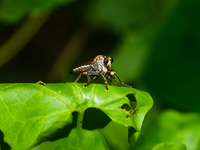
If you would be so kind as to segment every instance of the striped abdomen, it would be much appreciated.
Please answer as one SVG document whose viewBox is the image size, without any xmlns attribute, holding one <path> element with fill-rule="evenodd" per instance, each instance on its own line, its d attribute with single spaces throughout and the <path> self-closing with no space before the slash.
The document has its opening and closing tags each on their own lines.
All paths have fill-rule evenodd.
<svg viewBox="0 0 200 150">
<path fill-rule="evenodd" d="M 88 61 L 90 62 L 86 62 L 81 64 L 77 67 L 72 70 L 72 73 L 81 73 L 87 71 L 91 68 L 92 61 Z"/>
<path fill-rule="evenodd" d="M 91 68 L 90 65 L 83 65 L 85 66 L 80 66 L 76 68 L 73 69 L 73 73 L 79 73 L 84 72 Z"/>
</svg>

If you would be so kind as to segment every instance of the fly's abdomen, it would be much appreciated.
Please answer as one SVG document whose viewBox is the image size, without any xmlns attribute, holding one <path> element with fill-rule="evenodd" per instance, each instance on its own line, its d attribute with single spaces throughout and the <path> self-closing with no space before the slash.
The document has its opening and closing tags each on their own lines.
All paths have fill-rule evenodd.
<svg viewBox="0 0 200 150">
<path fill-rule="evenodd" d="M 76 68 L 74 68 L 72 72 L 75 73 L 80 73 L 85 72 L 91 68 L 91 65 L 84 65 L 80 66 Z"/>
</svg>

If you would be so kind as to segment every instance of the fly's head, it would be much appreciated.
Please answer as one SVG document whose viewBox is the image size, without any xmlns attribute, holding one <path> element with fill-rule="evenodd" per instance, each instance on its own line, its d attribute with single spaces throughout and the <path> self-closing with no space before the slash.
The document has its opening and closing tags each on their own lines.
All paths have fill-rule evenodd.
<svg viewBox="0 0 200 150">
<path fill-rule="evenodd" d="M 108 69 L 111 69 L 111 65 L 113 61 L 113 58 L 109 56 L 104 56 L 104 63 Z"/>
</svg>

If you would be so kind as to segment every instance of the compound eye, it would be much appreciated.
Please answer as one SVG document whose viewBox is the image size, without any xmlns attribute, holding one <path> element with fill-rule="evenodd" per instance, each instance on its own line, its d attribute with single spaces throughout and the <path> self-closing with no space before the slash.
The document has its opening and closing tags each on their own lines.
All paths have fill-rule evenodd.
<svg viewBox="0 0 200 150">
<path fill-rule="evenodd" d="M 111 63 L 113 63 L 113 59 L 114 58 L 110 57 Z"/>
</svg>

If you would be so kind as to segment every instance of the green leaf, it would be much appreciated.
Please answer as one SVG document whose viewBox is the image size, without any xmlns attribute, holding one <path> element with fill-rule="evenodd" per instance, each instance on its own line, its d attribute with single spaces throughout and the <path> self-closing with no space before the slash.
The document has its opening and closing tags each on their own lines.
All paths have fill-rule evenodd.
<svg viewBox="0 0 200 150">
<path fill-rule="evenodd" d="M 73 112 L 78 112 L 77 125 L 81 127 L 83 121 L 85 122 L 88 120 L 84 120 L 84 112 L 89 108 L 93 108 L 98 109 L 107 115 L 110 119 L 119 124 L 120 124 L 130 128 L 129 137 L 130 144 L 134 144 L 140 132 L 144 117 L 153 104 L 153 101 L 151 97 L 148 93 L 131 88 L 113 86 L 109 86 L 109 91 L 106 91 L 104 84 L 90 84 L 87 88 L 83 88 L 84 84 L 78 83 L 72 83 L 46 84 L 45 86 L 31 83 L 23 83 L 19 84 L 0 84 L 0 100 L 1 104 L 0 111 L 0 119 L 1 121 L 0 128 L 4 134 L 5 141 L 10 145 L 12 149 L 28 149 L 46 140 L 51 136 L 59 129 L 65 127 L 73 122 Z M 132 104 L 133 102 L 128 99 L 125 95 L 131 95 L 133 94 L 137 102 L 136 109 Z M 84 122 L 82 127 L 87 128 L 87 122 L 84 127 Z M 101 117 L 102 116 L 96 116 L 96 118 Z"/>
<path fill-rule="evenodd" d="M 109 149 L 105 140 L 101 133 L 97 130 L 89 131 L 84 129 L 78 128 L 74 128 L 66 139 L 56 150 L 75 150 L 79 149 L 86 150 L 92 149 L 97 150 L 109 150 Z"/>
<path fill-rule="evenodd" d="M 200 122 L 199 117 L 200 119 L 200 114 L 198 113 L 181 113 L 177 111 L 173 110 L 167 110 L 160 114 L 157 118 L 153 120 L 151 124 L 148 124 L 149 128 L 145 130 L 148 132 L 143 134 L 145 135 L 141 135 L 136 145 L 136 149 L 138 150 L 151 149 L 156 145 L 162 142 L 164 142 L 168 144 L 182 143 L 186 145 L 188 150 L 199 150 L 200 140 L 200 132 L 199 125 L 200 127 Z"/>
<path fill-rule="evenodd" d="M 8 22 L 17 22 L 25 16 L 31 13 L 33 14 L 37 14 L 43 12 L 49 11 L 49 10 L 58 6 L 61 5 L 62 5 L 70 2 L 74 0 L 44 0 L 46 1 L 38 0 L 2 0 L 0 4 L 0 20 L 2 20 Z"/>
<path fill-rule="evenodd" d="M 161 143 L 157 145 L 152 149 L 155 150 L 187 150 L 186 146 L 183 144 L 171 144 Z"/>
</svg>

